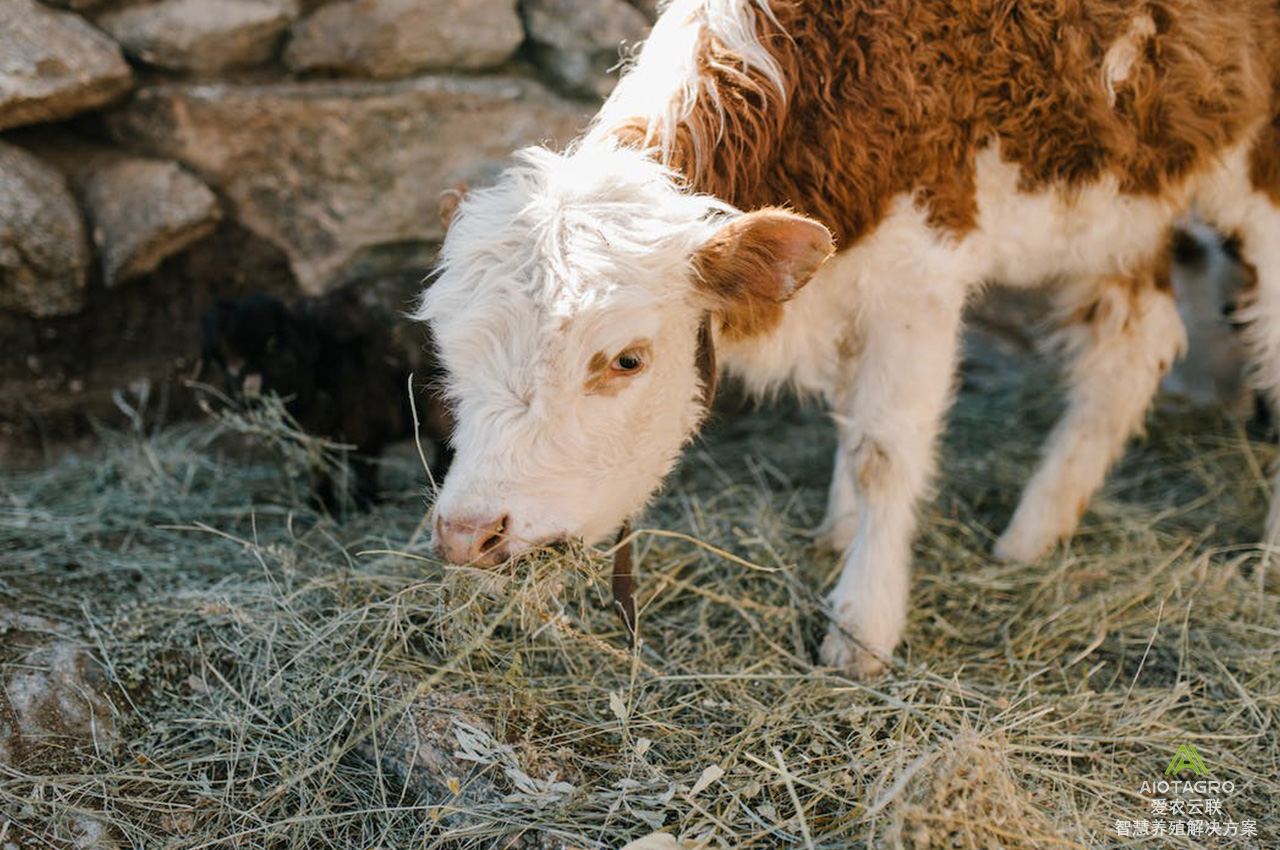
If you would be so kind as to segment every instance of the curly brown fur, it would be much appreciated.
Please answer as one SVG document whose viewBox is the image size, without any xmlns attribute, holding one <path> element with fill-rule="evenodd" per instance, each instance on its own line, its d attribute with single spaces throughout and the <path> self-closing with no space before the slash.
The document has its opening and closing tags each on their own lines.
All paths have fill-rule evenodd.
<svg viewBox="0 0 1280 850">
<path fill-rule="evenodd" d="M 1124 193 L 1147 195 L 1166 193 L 1276 110 L 1280 6 L 1261 0 L 1227 0 L 1211 4 L 1187 0 L 864 0 L 860 2 L 772 2 L 775 19 L 755 8 L 756 30 L 783 70 L 785 107 L 759 69 L 741 72 L 741 61 L 705 32 L 699 56 L 703 89 L 696 107 L 682 120 L 669 161 L 697 188 L 746 209 L 783 204 L 828 224 L 846 249 L 880 222 L 892 197 L 911 191 L 927 206 L 930 224 L 960 236 L 975 226 L 975 154 L 992 143 L 1022 171 L 1023 188 L 1070 187 L 1113 176 Z M 1273 123 L 1256 145 L 1254 163 L 1255 182 L 1280 196 L 1280 148 Z M 1133 60 L 1111 89 L 1101 85 L 1108 49 L 1127 37 L 1133 42 Z M 641 120 L 618 123 L 615 134 L 636 145 L 653 136 Z"/>
</svg>

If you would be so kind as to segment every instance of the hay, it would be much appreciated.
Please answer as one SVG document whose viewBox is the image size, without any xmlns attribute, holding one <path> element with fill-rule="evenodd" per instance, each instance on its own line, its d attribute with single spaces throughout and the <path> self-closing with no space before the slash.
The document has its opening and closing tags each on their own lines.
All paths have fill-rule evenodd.
<svg viewBox="0 0 1280 850">
<path fill-rule="evenodd" d="M 128 846 L 202 848 L 617 847 L 659 828 L 710 847 L 917 848 L 1280 847 L 1280 603 L 1248 541 L 1262 524 L 1266 486 L 1258 477 L 1275 453 L 1226 420 L 1162 413 L 1095 503 L 1077 540 L 1030 568 L 991 561 L 992 530 L 1007 516 L 1056 405 L 1038 373 L 990 376 L 967 390 L 953 418 L 938 495 L 924 512 L 907 643 L 889 677 L 858 684 L 811 663 L 826 623 L 820 594 L 839 570 L 838 558 L 814 548 L 805 530 L 821 515 L 832 436 L 820 414 L 789 406 L 725 422 L 695 448 L 637 537 L 643 648 L 632 656 L 609 599 L 607 555 L 587 550 L 537 553 L 503 576 L 440 566 L 424 544 L 422 471 L 413 458 L 389 463 L 387 502 L 340 525 L 312 513 L 277 465 L 225 458 L 205 427 L 112 437 L 100 453 L 0 481 L 0 602 L 76 626 L 105 668 L 122 733 L 113 746 L 0 770 L 0 808 L 10 819 L 3 840 L 44 847 L 73 814 L 91 812 Z M 1223 811 L 1257 821 L 1257 838 L 1118 838 L 1115 820 L 1155 820 L 1141 782 L 1158 780 L 1181 743 L 1194 744 L 1213 778 L 1236 783 Z"/>
<path fill-rule="evenodd" d="M 217 431 L 240 436 L 256 443 L 259 447 L 276 453 L 291 481 L 300 480 L 311 486 L 322 479 L 333 481 L 338 510 L 344 515 L 354 508 L 351 499 L 352 472 L 350 465 L 351 453 L 358 447 L 321 436 L 308 433 L 286 407 L 291 398 L 282 398 L 273 392 L 266 392 L 246 404 L 231 399 L 216 387 L 190 380 L 186 386 L 194 392 L 198 407 L 216 424 Z"/>
</svg>

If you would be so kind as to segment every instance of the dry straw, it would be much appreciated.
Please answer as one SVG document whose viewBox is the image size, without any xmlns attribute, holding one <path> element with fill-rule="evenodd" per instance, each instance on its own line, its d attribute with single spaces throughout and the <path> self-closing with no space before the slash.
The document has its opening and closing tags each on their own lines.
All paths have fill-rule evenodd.
<svg viewBox="0 0 1280 850">
<path fill-rule="evenodd" d="M 840 566 L 805 533 L 819 519 L 832 436 L 821 415 L 791 407 L 730 418 L 695 448 L 664 496 L 636 535 L 643 647 L 630 654 L 609 597 L 606 554 L 580 548 L 537 553 L 500 575 L 439 565 L 423 543 L 423 476 L 414 458 L 390 463 L 388 499 L 370 513 L 338 523 L 314 515 L 275 463 L 229 458 L 207 428 L 112 438 L 102 452 L 0 482 L 0 604 L 40 612 L 79 630 L 105 669 L 122 734 L 96 752 L 68 752 L 0 771 L 0 808 L 10 819 L 5 840 L 40 847 L 80 813 L 94 812 L 121 845 L 154 848 L 617 847 L 658 829 L 705 847 L 919 848 L 1280 847 L 1280 600 L 1248 544 L 1262 522 L 1270 449 L 1227 420 L 1162 413 L 1093 506 L 1077 539 L 1031 567 L 999 564 L 990 559 L 991 528 L 1007 517 L 1056 402 L 1041 397 L 1042 377 L 1021 375 L 970 387 L 953 417 L 938 494 L 923 514 L 908 640 L 888 677 L 860 684 L 812 664 L 825 623 L 821 594 Z M 1193 743 L 1214 778 L 1236 785 L 1221 802 L 1227 817 L 1257 821 L 1258 838 L 1118 838 L 1115 820 L 1155 819 L 1141 783 L 1158 779 L 1180 744 Z"/>
</svg>

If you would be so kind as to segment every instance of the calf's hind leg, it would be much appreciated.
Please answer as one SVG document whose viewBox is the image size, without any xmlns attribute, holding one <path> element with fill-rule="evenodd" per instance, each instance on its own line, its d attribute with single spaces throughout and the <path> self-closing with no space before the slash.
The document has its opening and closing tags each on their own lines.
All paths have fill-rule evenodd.
<svg viewBox="0 0 1280 850">
<path fill-rule="evenodd" d="M 1004 560 L 1029 562 L 1046 553 L 1057 541 L 1072 534 L 1092 495 L 1101 485 L 1111 464 L 1120 456 L 1129 438 L 1141 429 L 1143 419 L 1163 375 L 1185 348 L 1185 333 L 1162 262 L 1157 268 L 1134 276 L 1105 278 L 1086 284 L 1069 286 L 1058 296 L 1064 325 L 1056 341 L 1070 360 L 1067 410 L 1046 441 L 1040 465 L 1024 490 L 1012 520 L 994 548 L 996 556 Z"/>
</svg>

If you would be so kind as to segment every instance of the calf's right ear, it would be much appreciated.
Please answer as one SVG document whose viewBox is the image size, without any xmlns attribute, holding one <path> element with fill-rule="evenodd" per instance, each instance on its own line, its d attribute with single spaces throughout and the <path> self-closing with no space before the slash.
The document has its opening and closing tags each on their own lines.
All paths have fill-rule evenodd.
<svg viewBox="0 0 1280 850">
<path fill-rule="evenodd" d="M 782 305 L 800 289 L 835 250 L 833 237 L 825 226 L 816 221 L 782 209 L 768 208 L 746 214 L 722 226 L 694 255 L 694 265 L 699 289 L 709 297 L 711 309 L 720 319 L 722 332 L 739 339 L 769 330 L 781 319 Z"/>
<path fill-rule="evenodd" d="M 469 186 L 464 183 L 460 183 L 442 192 L 439 198 L 439 214 L 446 235 L 451 224 L 454 215 L 463 198 L 469 190 Z"/>
</svg>

